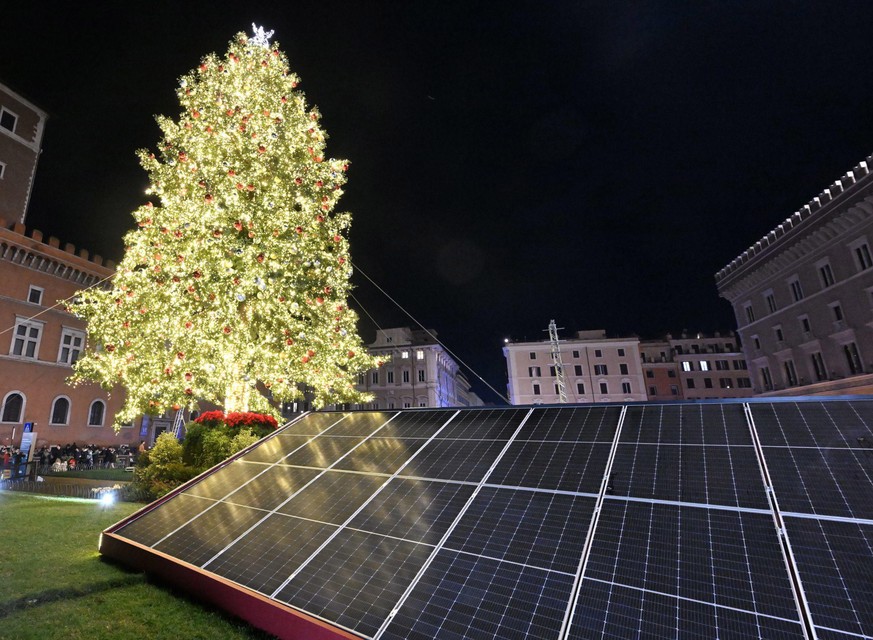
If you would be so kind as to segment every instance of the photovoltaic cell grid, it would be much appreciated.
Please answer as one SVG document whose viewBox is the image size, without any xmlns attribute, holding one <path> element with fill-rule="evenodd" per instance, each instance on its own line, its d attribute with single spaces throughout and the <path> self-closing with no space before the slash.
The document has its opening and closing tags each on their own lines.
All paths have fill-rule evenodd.
<svg viewBox="0 0 873 640">
<path fill-rule="evenodd" d="M 595 406 L 313 414 L 292 424 L 162 504 L 123 524 L 115 533 L 367 638 L 560 638 L 641 637 L 802 638 L 807 605 L 817 638 L 854 638 L 873 635 L 873 498 L 870 491 L 873 409 L 869 401 L 750 403 L 754 432 L 743 404 Z M 797 570 L 806 600 L 799 603 L 790 576 Z M 781 512 L 774 515 L 764 478 L 769 477 Z M 776 529 L 781 514 L 787 536 Z"/>
<path fill-rule="evenodd" d="M 819 638 L 842 638 L 847 633 L 863 637 L 873 637 L 873 482 L 873 401 L 817 402 L 752 405 L 751 411 L 773 481 L 775 497 L 784 516 L 787 535 L 796 556 L 800 578 L 804 586 L 812 617 Z"/>
</svg>

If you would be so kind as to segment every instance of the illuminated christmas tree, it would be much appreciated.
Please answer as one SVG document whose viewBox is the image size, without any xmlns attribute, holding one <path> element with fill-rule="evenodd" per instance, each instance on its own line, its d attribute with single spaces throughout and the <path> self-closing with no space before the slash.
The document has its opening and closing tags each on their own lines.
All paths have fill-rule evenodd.
<svg viewBox="0 0 873 640">
<path fill-rule="evenodd" d="M 260 28 L 251 39 L 239 33 L 223 57 L 211 54 L 181 80 L 177 93 L 183 109 L 178 119 L 156 118 L 163 135 L 157 154 L 139 151 L 155 199 L 133 212 L 138 227 L 125 236 L 125 254 L 108 290 L 93 289 L 82 292 L 72 310 L 87 321 L 89 346 L 76 365 L 73 381 L 96 380 L 108 389 L 120 385 L 126 389 L 126 404 L 115 420 L 118 425 L 141 415 L 194 406 L 198 398 L 215 403 L 230 411 L 250 410 L 275 413 L 267 397 L 278 403 L 302 397 L 303 387 L 314 393 L 316 405 L 367 400 L 352 387 L 357 374 L 380 364 L 366 353 L 356 329 L 357 316 L 347 305 L 351 271 L 347 235 L 352 217 L 334 210 L 344 183 L 348 162 L 325 157 L 326 134 L 319 125 L 320 112 L 308 108 L 285 56 Z"/>
</svg>

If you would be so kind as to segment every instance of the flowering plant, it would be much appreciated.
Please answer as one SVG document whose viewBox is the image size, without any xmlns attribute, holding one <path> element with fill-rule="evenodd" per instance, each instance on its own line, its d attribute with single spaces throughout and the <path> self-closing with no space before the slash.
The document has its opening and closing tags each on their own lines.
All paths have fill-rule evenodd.
<svg viewBox="0 0 873 640">
<path fill-rule="evenodd" d="M 223 411 L 218 410 L 214 411 L 208 411 L 203 413 L 193 421 L 196 423 L 206 426 L 211 426 L 215 427 L 225 423 L 225 415 Z"/>
<path fill-rule="evenodd" d="M 227 414 L 219 410 L 205 412 L 193 421 L 204 426 L 217 427 L 225 424 L 228 428 L 266 428 L 275 429 L 279 427 L 277 421 L 272 415 L 250 412 L 231 412 Z"/>
<path fill-rule="evenodd" d="M 225 420 L 226 425 L 231 428 L 242 427 L 256 427 L 261 426 L 270 427 L 274 429 L 278 428 L 277 420 L 272 415 L 249 412 L 231 412 L 226 415 Z"/>
</svg>

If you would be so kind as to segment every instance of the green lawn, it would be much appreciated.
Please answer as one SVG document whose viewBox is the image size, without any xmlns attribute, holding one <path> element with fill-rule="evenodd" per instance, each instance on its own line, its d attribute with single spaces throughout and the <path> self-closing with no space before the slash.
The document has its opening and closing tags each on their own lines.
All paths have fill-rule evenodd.
<svg viewBox="0 0 873 640">
<path fill-rule="evenodd" d="M 151 583 L 144 575 L 102 560 L 97 550 L 99 535 L 102 530 L 140 508 L 141 504 L 121 503 L 103 509 L 94 501 L 50 497 L 0 491 L 0 526 L 3 532 L 3 559 L 0 563 L 0 639 L 19 640 L 39 639 L 92 640 L 231 639 L 265 639 L 271 637 L 214 609 L 195 603 L 168 587 Z"/>
</svg>

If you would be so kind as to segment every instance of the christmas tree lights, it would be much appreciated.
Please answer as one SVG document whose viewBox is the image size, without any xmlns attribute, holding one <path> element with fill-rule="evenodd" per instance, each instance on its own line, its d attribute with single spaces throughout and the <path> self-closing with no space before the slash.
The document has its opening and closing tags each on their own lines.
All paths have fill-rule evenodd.
<svg viewBox="0 0 873 640">
<path fill-rule="evenodd" d="M 353 387 L 357 374 L 380 364 L 366 353 L 356 328 L 357 316 L 347 305 L 351 271 L 347 236 L 352 216 L 334 210 L 346 179 L 347 161 L 327 158 L 319 111 L 308 107 L 285 55 L 257 28 L 253 39 L 238 33 L 224 56 L 208 54 L 197 68 L 181 78 L 177 94 L 183 110 L 178 119 L 156 118 L 163 135 L 156 154 L 140 150 L 139 159 L 149 175 L 152 200 L 132 212 L 138 226 L 124 237 L 125 253 L 109 288 L 83 291 L 71 310 L 87 322 L 89 342 L 71 381 L 96 380 L 108 389 L 120 385 L 126 389 L 126 403 L 116 418 L 117 426 L 141 414 L 159 414 L 204 400 L 223 406 L 226 411 L 249 410 L 276 414 L 277 403 L 301 398 L 304 387 L 314 393 L 315 405 L 366 401 Z"/>
</svg>

